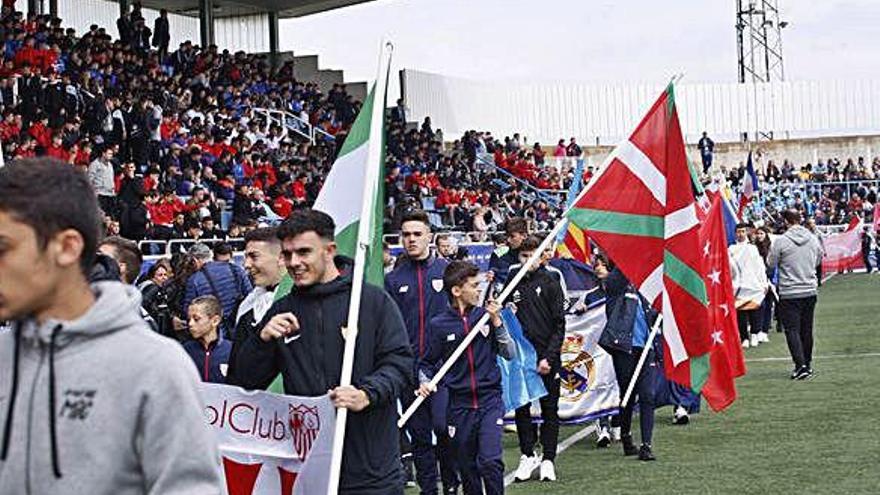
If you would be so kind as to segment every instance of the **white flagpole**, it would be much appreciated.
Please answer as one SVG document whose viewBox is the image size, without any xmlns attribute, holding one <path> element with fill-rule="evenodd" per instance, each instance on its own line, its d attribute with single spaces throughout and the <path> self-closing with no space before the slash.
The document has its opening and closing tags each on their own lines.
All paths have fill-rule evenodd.
<svg viewBox="0 0 880 495">
<path fill-rule="evenodd" d="M 381 161 L 384 129 L 385 96 L 393 46 L 390 42 L 383 41 L 381 45 L 370 123 L 370 134 L 362 203 L 354 261 L 352 288 L 348 316 L 348 326 L 342 330 L 345 343 L 340 382 L 340 386 L 351 385 L 354 357 L 357 337 L 361 295 L 364 282 L 366 258 L 372 234 L 372 220 L 382 165 Z M 327 494 L 336 495 L 338 490 L 347 420 L 348 409 L 341 407 L 337 410 Z"/>
<path fill-rule="evenodd" d="M 508 298 L 520 281 L 528 271 L 543 255 L 544 251 L 553 244 L 558 233 L 568 225 L 566 216 L 589 190 L 606 169 L 616 156 L 614 149 L 606 158 L 592 179 L 580 192 L 577 197 L 565 211 L 558 222 L 511 280 L 510 279 L 496 301 L 501 304 Z M 430 381 L 431 385 L 435 388 L 452 366 L 456 360 L 460 357 L 475 338 L 481 328 L 488 323 L 489 315 L 485 314 L 475 325 L 473 329 L 462 341 Z M 398 427 L 402 428 L 416 410 L 424 401 L 423 397 L 417 396 L 415 400 L 403 414 L 398 421 Z"/>
<path fill-rule="evenodd" d="M 631 398 L 636 382 L 645 363 L 648 353 L 652 346 L 654 340 L 661 327 L 662 315 L 658 315 L 652 328 L 633 374 L 623 398 L 620 402 L 620 407 L 621 409 L 625 408 Z"/>
</svg>

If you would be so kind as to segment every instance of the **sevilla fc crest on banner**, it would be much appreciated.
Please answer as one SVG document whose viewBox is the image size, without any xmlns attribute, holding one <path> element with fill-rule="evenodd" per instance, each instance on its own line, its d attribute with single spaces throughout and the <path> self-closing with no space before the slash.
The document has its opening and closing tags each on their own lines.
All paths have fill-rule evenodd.
<svg viewBox="0 0 880 495">
<path fill-rule="evenodd" d="M 236 387 L 202 383 L 202 392 L 206 407 L 206 420 L 215 433 L 222 458 L 227 495 L 294 495 L 326 492 L 335 421 L 335 411 L 328 397 L 301 397 L 280 395 L 261 391 L 249 392 Z"/>
</svg>

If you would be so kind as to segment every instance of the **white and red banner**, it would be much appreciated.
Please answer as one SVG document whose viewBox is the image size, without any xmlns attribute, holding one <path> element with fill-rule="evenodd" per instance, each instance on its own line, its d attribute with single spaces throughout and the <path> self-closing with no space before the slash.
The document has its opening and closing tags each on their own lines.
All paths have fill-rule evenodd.
<svg viewBox="0 0 880 495">
<path fill-rule="evenodd" d="M 326 493 L 335 422 L 335 410 L 327 396 L 313 397 L 288 396 L 259 391 L 249 392 L 237 387 L 204 383 L 202 389 L 206 420 L 215 432 L 222 459 L 226 485 L 226 495 L 299 495 Z"/>
<path fill-rule="evenodd" d="M 825 253 L 822 262 L 822 270 L 826 273 L 830 273 L 861 268 L 865 268 L 861 250 L 862 221 L 854 219 L 850 224 L 845 232 L 829 235 L 824 238 L 823 245 Z"/>
</svg>

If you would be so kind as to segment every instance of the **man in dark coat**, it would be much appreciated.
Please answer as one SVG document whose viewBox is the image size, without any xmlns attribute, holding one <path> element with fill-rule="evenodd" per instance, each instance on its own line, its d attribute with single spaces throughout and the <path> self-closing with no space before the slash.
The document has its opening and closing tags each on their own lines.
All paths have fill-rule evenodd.
<svg viewBox="0 0 880 495">
<path fill-rule="evenodd" d="M 160 9 L 160 16 L 156 19 L 154 24 L 152 45 L 157 48 L 161 59 L 164 59 L 168 52 L 168 48 L 170 41 L 170 28 L 166 9 Z"/>
<path fill-rule="evenodd" d="M 278 236 L 282 243 L 282 256 L 296 288 L 272 306 L 260 325 L 262 331 L 252 333 L 237 350 L 235 367 L 226 382 L 252 389 L 264 389 L 281 372 L 285 393 L 293 395 L 318 396 L 328 393 L 335 406 L 348 408 L 350 413 L 346 434 L 339 493 L 366 495 L 403 494 L 403 475 L 399 458 L 396 402 L 404 390 L 409 390 L 413 364 L 413 356 L 401 315 L 393 300 L 380 288 L 367 284 L 363 287 L 351 386 L 340 386 L 344 341 L 341 331 L 348 327 L 347 316 L 352 287 L 350 265 L 345 259 L 336 257 L 335 226 L 333 221 L 327 214 L 314 210 L 297 210 L 279 227 Z"/>
</svg>

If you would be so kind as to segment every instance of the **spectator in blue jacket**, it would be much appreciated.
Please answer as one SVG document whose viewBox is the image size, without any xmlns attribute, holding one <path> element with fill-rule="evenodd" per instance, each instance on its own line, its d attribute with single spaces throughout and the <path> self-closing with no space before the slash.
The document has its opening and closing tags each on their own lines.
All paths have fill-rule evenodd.
<svg viewBox="0 0 880 495">
<path fill-rule="evenodd" d="M 194 244 L 188 252 L 196 259 L 198 270 L 190 276 L 187 281 L 182 307 L 183 313 L 188 315 L 188 309 L 193 300 L 200 296 L 213 295 L 219 300 L 222 310 L 223 319 L 227 320 L 235 317 L 237 306 L 252 289 L 252 285 L 243 269 L 234 263 L 222 261 L 212 261 L 213 253 L 205 244 Z"/>
<path fill-rule="evenodd" d="M 188 318 L 189 332 L 193 339 L 184 343 L 184 348 L 193 360 L 203 382 L 226 383 L 226 373 L 232 345 L 229 341 L 222 338 L 220 330 L 222 321 L 220 304 L 217 298 L 209 295 L 196 298 L 190 305 L 188 311 Z"/>
<path fill-rule="evenodd" d="M 595 262 L 596 275 L 602 280 L 606 296 L 606 308 L 607 322 L 599 340 L 599 345 L 611 355 L 622 400 L 631 380 L 636 380 L 633 395 L 620 413 L 621 440 L 625 456 L 637 455 L 641 461 L 651 461 L 656 459 L 652 451 L 652 437 L 655 405 L 654 388 L 655 378 L 659 364 L 655 350 L 656 338 L 649 350 L 647 358 L 639 374 L 634 376 L 638 360 L 646 346 L 650 325 L 655 316 L 645 300 L 612 262 L 600 255 Z M 632 418 L 636 397 L 638 401 L 642 444 L 638 450 L 634 445 L 631 430 Z"/>
<path fill-rule="evenodd" d="M 504 493 L 504 473 L 502 440 L 504 408 L 501 386 L 501 375 L 496 356 L 512 359 L 516 352 L 514 342 L 502 324 L 499 304 L 490 300 L 485 309 L 478 306 L 481 297 L 479 271 L 475 265 L 462 261 L 454 261 L 445 269 L 443 282 L 452 305 L 431 320 L 428 333 L 431 337 L 427 354 L 420 363 L 420 385 L 419 394 L 426 397 L 437 391 L 430 385 L 430 379 L 470 331 L 481 332 L 452 366 L 444 379 L 449 391 L 448 432 L 460 472 L 464 495 L 482 494 L 492 495 Z M 475 328 L 476 324 L 488 311 L 492 328 Z"/>
<path fill-rule="evenodd" d="M 429 336 L 427 327 L 432 318 L 448 307 L 448 300 L 443 291 L 443 273 L 449 262 L 432 254 L 430 249 L 431 231 L 429 219 L 425 211 L 413 210 L 402 216 L 400 236 L 405 252 L 394 269 L 385 277 L 385 288 L 402 313 L 412 347 L 416 357 L 416 366 L 426 353 Z M 417 410 L 406 426 L 412 446 L 412 455 L 416 470 L 418 484 L 423 495 L 437 494 L 438 460 L 444 493 L 455 493 L 458 483 L 453 459 L 449 451 L 449 439 L 446 427 L 446 407 L 449 397 L 442 385 L 436 394 L 422 407 Z M 402 406 L 407 409 L 415 397 L 415 388 L 402 394 Z M 432 429 L 437 438 L 437 449 L 432 444 Z"/>
</svg>

